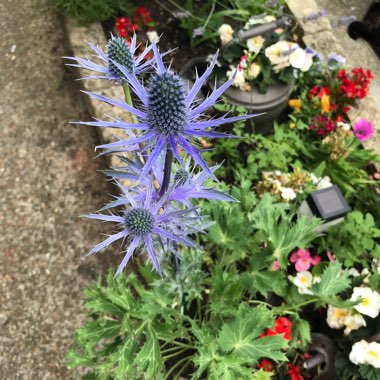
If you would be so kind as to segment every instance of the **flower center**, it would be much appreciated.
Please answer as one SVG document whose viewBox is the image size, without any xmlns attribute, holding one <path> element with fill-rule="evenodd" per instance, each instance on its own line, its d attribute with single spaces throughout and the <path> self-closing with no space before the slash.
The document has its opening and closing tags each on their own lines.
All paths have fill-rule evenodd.
<svg viewBox="0 0 380 380">
<path fill-rule="evenodd" d="M 174 181 L 176 185 L 176 187 L 181 186 L 182 186 L 185 184 L 189 177 L 189 173 L 185 170 L 184 169 L 180 169 L 175 173 L 174 177 Z"/>
<path fill-rule="evenodd" d="M 147 122 L 150 128 L 165 136 L 176 136 L 184 131 L 187 121 L 186 93 L 180 77 L 171 73 L 165 72 L 164 74 L 156 75 L 152 78 L 148 92 L 148 117 Z"/>
<path fill-rule="evenodd" d="M 130 73 L 134 73 L 135 67 L 134 59 L 126 42 L 122 37 L 114 37 L 109 40 L 107 46 L 108 50 L 109 66 L 109 70 L 112 75 L 118 78 L 123 78 L 124 76 L 120 70 L 117 67 L 111 60 L 112 60 L 125 67 Z"/>
<path fill-rule="evenodd" d="M 363 298 L 363 301 L 361 303 L 362 306 L 367 306 L 371 303 L 370 302 L 369 298 Z"/>
<path fill-rule="evenodd" d="M 148 210 L 141 208 L 136 208 L 126 211 L 125 216 L 124 214 L 125 225 L 128 230 L 132 235 L 137 236 L 143 237 L 148 235 L 152 232 L 154 225 L 155 219 L 152 213 Z"/>
</svg>

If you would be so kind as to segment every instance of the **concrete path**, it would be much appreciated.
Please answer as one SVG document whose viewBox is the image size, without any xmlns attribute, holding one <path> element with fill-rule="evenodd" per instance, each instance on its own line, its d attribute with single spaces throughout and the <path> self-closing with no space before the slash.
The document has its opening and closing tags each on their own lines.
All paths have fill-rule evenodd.
<svg viewBox="0 0 380 380">
<path fill-rule="evenodd" d="M 80 259 L 88 249 L 101 239 L 100 224 L 78 218 L 82 214 L 95 211 L 105 203 L 112 189 L 98 170 L 106 165 L 101 159 L 93 160 L 97 136 L 95 130 L 67 124 L 70 120 L 89 119 L 81 96 L 74 80 L 76 72 L 63 66 L 61 57 L 69 53 L 62 17 L 47 7 L 48 0 L 0 0 L 0 228 L 0 380 L 53 380 L 73 378 L 62 362 L 75 330 L 83 321 L 83 289 L 101 272 L 105 272 L 109 264 L 106 260 L 117 255 L 100 255 L 84 261 Z"/>
</svg>

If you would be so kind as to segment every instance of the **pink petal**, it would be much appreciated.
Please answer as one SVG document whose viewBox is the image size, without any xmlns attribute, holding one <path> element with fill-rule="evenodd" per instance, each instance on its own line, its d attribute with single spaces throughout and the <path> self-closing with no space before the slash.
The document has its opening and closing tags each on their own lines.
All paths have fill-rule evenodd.
<svg viewBox="0 0 380 380">
<path fill-rule="evenodd" d="M 296 272 L 297 271 L 299 272 L 306 271 L 310 268 L 311 262 L 310 264 L 310 259 L 299 259 L 295 265 Z"/>
<path fill-rule="evenodd" d="M 300 249 L 300 247 L 297 251 L 297 252 L 299 256 L 299 258 L 305 259 L 309 259 L 310 257 L 310 251 L 307 249 Z"/>
<path fill-rule="evenodd" d="M 292 263 L 296 263 L 300 258 L 297 252 L 293 253 L 290 257 L 290 262 Z"/>
<path fill-rule="evenodd" d="M 314 256 L 310 259 L 312 260 L 310 261 L 312 265 L 314 265 L 318 264 L 321 260 L 322 259 L 318 256 Z"/>
</svg>

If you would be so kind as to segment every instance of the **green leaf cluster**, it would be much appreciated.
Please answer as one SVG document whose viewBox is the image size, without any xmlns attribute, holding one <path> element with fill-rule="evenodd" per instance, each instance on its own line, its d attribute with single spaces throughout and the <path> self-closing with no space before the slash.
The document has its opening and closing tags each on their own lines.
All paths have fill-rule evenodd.
<svg viewBox="0 0 380 380">
<path fill-rule="evenodd" d="M 380 246 L 377 241 L 380 236 L 380 229 L 376 227 L 374 217 L 369 213 L 364 213 L 355 210 L 349 213 L 346 217 L 344 222 L 336 226 L 329 229 L 327 236 L 321 242 L 321 248 L 333 252 L 336 256 L 345 266 L 349 267 L 358 262 L 367 268 L 368 262 L 375 258 L 380 259 Z"/>
</svg>

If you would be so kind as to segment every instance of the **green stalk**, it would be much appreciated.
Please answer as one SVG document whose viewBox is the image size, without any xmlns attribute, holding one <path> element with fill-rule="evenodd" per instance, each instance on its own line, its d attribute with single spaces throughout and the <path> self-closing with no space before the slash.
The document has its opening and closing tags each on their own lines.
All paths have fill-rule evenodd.
<svg viewBox="0 0 380 380">
<path fill-rule="evenodd" d="M 171 367 L 169 371 L 167 373 L 165 377 L 165 379 L 169 379 L 172 373 L 178 366 L 184 362 L 190 362 L 191 359 L 193 355 L 190 355 L 183 358 Z M 187 367 L 187 364 L 186 365 Z"/>
<path fill-rule="evenodd" d="M 127 104 L 133 107 L 133 103 L 130 89 L 129 85 L 126 83 L 122 85 L 125 97 Z M 133 124 L 138 124 L 138 122 L 137 118 L 134 114 L 130 113 Z"/>
</svg>

